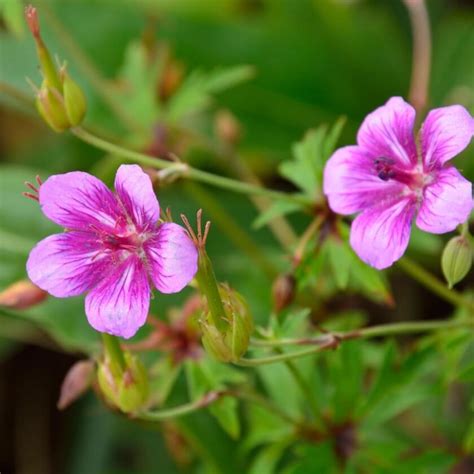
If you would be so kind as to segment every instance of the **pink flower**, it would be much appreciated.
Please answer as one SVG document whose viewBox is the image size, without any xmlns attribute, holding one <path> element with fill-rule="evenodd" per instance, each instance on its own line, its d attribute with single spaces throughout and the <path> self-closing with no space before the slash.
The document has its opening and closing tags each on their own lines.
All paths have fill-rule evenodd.
<svg viewBox="0 0 474 474">
<path fill-rule="evenodd" d="M 456 105 L 432 110 L 427 116 L 418 136 L 418 147 L 414 135 L 415 109 L 399 97 L 394 97 L 366 117 L 358 132 L 356 146 L 348 146 L 337 150 L 327 162 L 324 173 L 324 192 L 333 211 L 345 215 L 360 212 L 352 224 L 350 239 L 351 246 L 363 261 L 378 269 L 386 268 L 402 256 L 408 245 L 412 222 L 416 214 L 416 224 L 420 229 L 432 233 L 443 233 L 451 231 L 467 220 L 473 207 L 472 186 L 448 161 L 467 147 L 474 133 L 474 120 L 463 107 Z"/>
<path fill-rule="evenodd" d="M 162 293 L 179 292 L 191 281 L 197 270 L 197 249 L 183 227 L 173 223 L 158 223 L 160 210 L 150 179 L 137 165 L 121 165 L 117 172 L 115 182 L 115 195 L 103 183 L 89 173 L 75 172 L 52 176 L 39 188 L 39 200 L 43 213 L 52 221 L 66 228 L 66 232 L 47 237 L 36 245 L 31 252 L 27 264 L 27 271 L 30 278 L 36 285 L 57 297 L 71 297 L 86 292 L 85 309 L 89 323 L 97 330 L 126 338 L 132 337 L 145 322 L 148 314 L 152 283 Z"/>
</svg>

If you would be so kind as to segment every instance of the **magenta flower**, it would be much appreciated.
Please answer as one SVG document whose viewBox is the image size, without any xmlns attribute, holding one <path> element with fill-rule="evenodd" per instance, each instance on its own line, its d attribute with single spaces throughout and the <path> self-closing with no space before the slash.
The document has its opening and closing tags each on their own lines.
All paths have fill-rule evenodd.
<svg viewBox="0 0 474 474">
<path fill-rule="evenodd" d="M 415 109 L 399 97 L 394 97 L 366 117 L 358 132 L 356 146 L 347 146 L 336 151 L 327 163 L 324 172 L 324 191 L 334 212 L 345 215 L 361 212 L 352 223 L 350 241 L 352 247 L 362 260 L 378 269 L 386 268 L 402 256 L 408 245 L 412 222 L 416 214 L 416 225 L 421 229 L 434 234 L 449 232 L 468 219 L 473 206 L 472 186 L 457 170 L 447 162 L 467 147 L 474 133 L 474 120 L 464 108 L 458 105 L 434 109 L 427 116 L 416 141 L 414 135 Z"/>
<path fill-rule="evenodd" d="M 27 264 L 27 271 L 30 278 L 36 285 L 57 297 L 71 297 L 86 292 L 85 309 L 89 323 L 97 330 L 126 338 L 132 337 L 145 322 L 148 314 L 152 283 L 162 293 L 179 292 L 191 281 L 197 270 L 197 249 L 183 227 L 173 223 L 158 223 L 160 210 L 150 179 L 137 165 L 121 165 L 117 172 L 115 182 L 115 195 L 103 183 L 89 173 L 75 172 L 52 176 L 39 188 L 39 202 L 46 217 L 65 228 L 66 232 L 47 237 L 36 245 L 31 252 Z"/>
</svg>

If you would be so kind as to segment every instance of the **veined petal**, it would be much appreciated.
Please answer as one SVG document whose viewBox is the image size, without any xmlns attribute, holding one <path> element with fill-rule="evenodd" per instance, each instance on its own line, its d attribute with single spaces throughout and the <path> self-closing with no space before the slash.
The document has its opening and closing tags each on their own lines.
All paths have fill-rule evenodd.
<svg viewBox="0 0 474 474">
<path fill-rule="evenodd" d="M 160 211 L 159 204 L 153 189 L 151 181 L 148 175 L 144 173 L 138 165 L 121 165 L 118 169 L 115 180 L 115 187 L 118 197 L 126 212 L 138 227 L 142 229 L 148 225 L 152 225 L 156 224 L 159 218 Z"/>
<path fill-rule="evenodd" d="M 122 212 L 113 193 L 108 189 L 102 181 L 85 172 L 71 172 L 63 174 L 50 176 L 39 188 L 39 201 L 44 214 L 52 221 L 68 229 L 89 231 L 92 227 L 99 227 L 114 228 L 117 219 L 121 216 Z"/>
<path fill-rule="evenodd" d="M 428 232 L 437 234 L 452 231 L 460 224 L 467 220 L 473 207 L 472 188 L 471 183 L 467 180 L 453 167 L 449 167 L 439 171 L 434 182 L 427 186 L 424 191 L 423 200 L 416 221 L 417 226 L 421 229 Z"/>
<path fill-rule="evenodd" d="M 131 255 L 106 276 L 86 297 L 85 306 L 87 318 L 92 327 L 98 331 L 126 338 L 132 337 L 145 322 L 148 314 L 150 298 L 150 289 L 145 269 L 141 260 L 136 255 Z"/>
<path fill-rule="evenodd" d="M 326 164 L 324 172 L 324 192 L 327 196 L 330 208 L 335 212 L 341 214 L 351 214 L 371 206 L 375 203 L 388 200 L 393 201 L 394 197 L 401 194 L 405 185 L 395 180 L 384 181 L 378 177 L 374 165 L 374 159 L 368 156 L 364 150 L 357 146 L 348 146 L 339 149 L 333 154 Z"/>
<path fill-rule="evenodd" d="M 42 289 L 57 297 L 68 297 L 78 295 L 88 290 L 98 282 L 109 269 L 111 262 L 107 255 L 100 252 L 100 247 L 93 234 L 72 231 L 61 234 L 52 235 L 39 242 L 31 251 L 27 263 L 27 272 L 30 280 Z"/>
<path fill-rule="evenodd" d="M 358 145 L 369 153 L 372 158 L 380 158 L 380 157 L 393 159 L 401 166 L 410 168 L 417 163 L 417 154 L 413 131 L 416 113 L 414 108 L 400 97 L 392 97 L 385 105 L 378 108 L 367 116 L 363 122 L 358 132 L 357 139 Z"/>
<path fill-rule="evenodd" d="M 350 236 L 350 242 L 353 249 L 361 259 L 370 265 L 378 269 L 382 269 L 390 266 L 403 255 L 408 245 L 411 228 L 411 224 L 415 210 L 415 199 L 408 197 L 394 202 L 390 205 L 376 206 L 363 212 L 353 221 Z"/>
<path fill-rule="evenodd" d="M 157 235 L 153 238 L 147 241 L 145 250 L 148 258 L 151 269 L 150 274 L 156 288 L 163 293 L 173 293 L 181 291 L 193 278 L 197 271 L 198 252 L 194 244 L 183 227 L 173 223 L 164 223 L 159 227 Z"/>
<path fill-rule="evenodd" d="M 430 169 L 439 166 L 456 156 L 468 146 L 474 133 L 474 119 L 465 108 L 459 105 L 445 107 L 434 109 L 428 113 L 427 117 L 422 126 L 420 134 L 423 159 L 425 167 Z"/>
</svg>

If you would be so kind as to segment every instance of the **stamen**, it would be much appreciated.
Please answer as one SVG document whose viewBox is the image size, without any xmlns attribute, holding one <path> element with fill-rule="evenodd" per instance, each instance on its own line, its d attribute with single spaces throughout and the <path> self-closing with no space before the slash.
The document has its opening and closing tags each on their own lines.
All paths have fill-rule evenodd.
<svg viewBox="0 0 474 474">
<path fill-rule="evenodd" d="M 25 197 L 36 201 L 39 202 L 39 197 L 31 193 L 27 192 L 24 192 L 21 194 Z"/>
<path fill-rule="evenodd" d="M 180 216 L 190 236 L 198 248 L 205 248 L 206 241 L 208 236 L 211 223 L 207 221 L 204 227 L 204 235 L 202 232 L 202 209 L 198 209 L 196 216 L 197 228 L 197 233 L 195 233 L 188 220 L 186 216 L 182 213 Z"/>
</svg>

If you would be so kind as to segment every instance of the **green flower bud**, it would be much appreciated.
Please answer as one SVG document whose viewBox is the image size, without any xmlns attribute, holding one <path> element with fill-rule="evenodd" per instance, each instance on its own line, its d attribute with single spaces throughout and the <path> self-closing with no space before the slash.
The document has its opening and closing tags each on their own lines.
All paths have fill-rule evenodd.
<svg viewBox="0 0 474 474">
<path fill-rule="evenodd" d="M 242 296 L 227 286 L 219 284 L 219 293 L 225 312 L 223 318 L 225 324 L 223 330 L 219 330 L 213 323 L 213 321 L 208 311 L 201 322 L 202 340 L 204 347 L 209 354 L 218 360 L 223 362 L 238 361 L 247 350 L 251 333 L 253 329 L 253 321 L 248 307 Z"/>
<path fill-rule="evenodd" d="M 473 252 L 470 241 L 464 236 L 457 236 L 450 240 L 445 247 L 442 255 L 441 262 L 442 270 L 450 288 L 464 278 L 467 274 L 472 266 Z"/>
<path fill-rule="evenodd" d="M 83 92 L 76 82 L 75 83 L 64 68 L 61 72 L 62 80 L 64 103 L 68 119 L 72 126 L 76 126 L 81 123 L 85 115 L 87 106 L 85 96 Z"/>
<path fill-rule="evenodd" d="M 36 106 L 41 116 L 54 131 L 59 133 L 69 128 L 71 124 L 70 125 L 62 99 L 59 95 L 59 92 L 51 90 L 47 85 L 46 81 L 43 81 L 41 88 L 38 92 L 36 99 Z"/>
<path fill-rule="evenodd" d="M 139 358 L 133 355 L 129 352 L 124 352 L 125 368 L 117 370 L 117 367 L 110 363 L 106 356 L 105 360 L 99 364 L 98 373 L 98 382 L 101 390 L 107 401 L 118 408 L 125 413 L 131 413 L 136 411 L 143 407 L 147 400 L 149 392 L 148 381 L 146 370 Z"/>
</svg>

